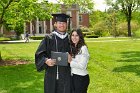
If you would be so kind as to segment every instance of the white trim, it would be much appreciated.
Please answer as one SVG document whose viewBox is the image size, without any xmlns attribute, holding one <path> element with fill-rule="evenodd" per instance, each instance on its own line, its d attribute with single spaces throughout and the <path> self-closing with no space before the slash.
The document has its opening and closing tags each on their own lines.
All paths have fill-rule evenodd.
<svg viewBox="0 0 140 93">
<path fill-rule="evenodd" d="M 43 26 L 44 34 L 46 34 L 46 21 L 43 21 Z"/>
<path fill-rule="evenodd" d="M 36 24 L 36 33 L 39 34 L 39 19 L 37 17 Z"/>
<path fill-rule="evenodd" d="M 30 21 L 30 34 L 32 34 L 32 21 Z"/>
<path fill-rule="evenodd" d="M 56 35 L 60 38 L 63 39 L 67 37 L 68 35 L 68 33 L 62 34 L 59 33 L 55 31 L 53 32 L 52 33 Z"/>
<path fill-rule="evenodd" d="M 50 19 L 50 32 L 52 32 L 53 28 L 52 23 L 52 19 Z"/>
<path fill-rule="evenodd" d="M 26 33 L 26 22 L 24 22 L 23 26 L 24 24 L 24 33 Z"/>
<path fill-rule="evenodd" d="M 1 29 L 1 34 L 3 34 L 3 31 L 4 29 L 2 24 Z"/>
<path fill-rule="evenodd" d="M 77 17 L 77 22 L 76 27 L 79 28 L 79 12 L 78 10 L 76 14 L 78 15 L 76 15 Z"/>
</svg>

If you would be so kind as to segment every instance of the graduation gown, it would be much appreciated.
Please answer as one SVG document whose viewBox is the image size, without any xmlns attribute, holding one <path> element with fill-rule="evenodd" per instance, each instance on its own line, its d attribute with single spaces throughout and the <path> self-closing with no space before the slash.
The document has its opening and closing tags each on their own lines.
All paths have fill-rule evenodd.
<svg viewBox="0 0 140 93">
<path fill-rule="evenodd" d="M 66 52 L 70 52 L 70 47 L 69 42 L 68 35 L 63 39 L 62 39 L 56 35 L 54 34 L 49 34 L 51 35 L 46 35 L 44 39 L 41 42 L 35 54 L 35 63 L 37 70 L 37 71 L 41 71 L 45 69 L 44 86 L 44 93 L 70 93 L 70 84 L 71 80 L 70 82 L 71 75 L 70 66 L 58 66 L 58 71 L 59 75 L 58 73 L 59 78 L 60 79 L 56 80 L 57 72 L 57 66 L 53 66 L 51 67 L 46 65 L 48 64 L 45 64 L 45 62 L 47 58 L 51 58 L 51 51 Z"/>
</svg>

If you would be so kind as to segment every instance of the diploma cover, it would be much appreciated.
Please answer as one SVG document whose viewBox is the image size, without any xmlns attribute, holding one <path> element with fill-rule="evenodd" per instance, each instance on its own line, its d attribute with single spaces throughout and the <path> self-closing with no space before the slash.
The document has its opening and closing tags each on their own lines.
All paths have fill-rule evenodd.
<svg viewBox="0 0 140 93">
<path fill-rule="evenodd" d="M 68 66 L 68 52 L 57 52 L 51 51 L 51 59 L 56 59 L 56 64 L 54 65 L 64 66 Z"/>
</svg>

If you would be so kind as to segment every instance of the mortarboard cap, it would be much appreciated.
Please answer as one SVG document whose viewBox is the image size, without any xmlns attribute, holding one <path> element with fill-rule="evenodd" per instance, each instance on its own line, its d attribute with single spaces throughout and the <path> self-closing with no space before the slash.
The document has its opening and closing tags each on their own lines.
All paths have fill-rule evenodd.
<svg viewBox="0 0 140 93">
<path fill-rule="evenodd" d="M 67 22 L 67 19 L 72 17 L 70 17 L 70 16 L 63 13 L 58 13 L 60 14 L 52 14 L 52 16 L 56 18 L 56 21 L 65 22 Z"/>
</svg>

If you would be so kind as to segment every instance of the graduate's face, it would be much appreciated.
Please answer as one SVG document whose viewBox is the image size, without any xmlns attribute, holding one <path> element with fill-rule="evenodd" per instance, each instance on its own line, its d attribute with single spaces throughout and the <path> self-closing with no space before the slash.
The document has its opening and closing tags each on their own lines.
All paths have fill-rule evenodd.
<svg viewBox="0 0 140 93">
<path fill-rule="evenodd" d="M 67 23 L 66 22 L 62 22 L 58 21 L 56 23 L 56 27 L 59 32 L 66 32 L 67 27 Z"/>
<path fill-rule="evenodd" d="M 79 36 L 76 31 L 74 31 L 71 36 L 71 39 L 74 44 L 75 44 L 76 46 L 79 41 Z"/>
</svg>

